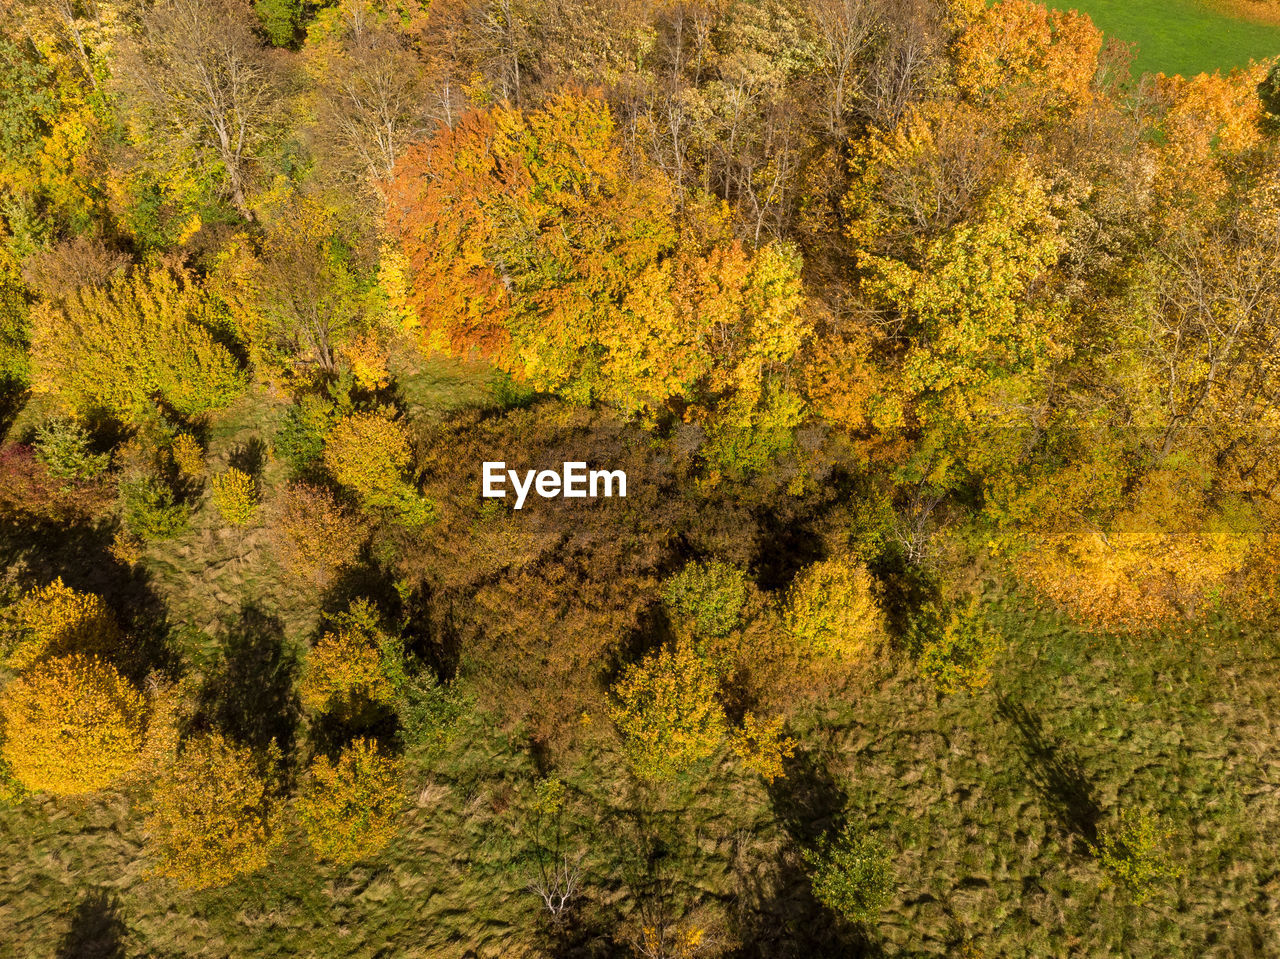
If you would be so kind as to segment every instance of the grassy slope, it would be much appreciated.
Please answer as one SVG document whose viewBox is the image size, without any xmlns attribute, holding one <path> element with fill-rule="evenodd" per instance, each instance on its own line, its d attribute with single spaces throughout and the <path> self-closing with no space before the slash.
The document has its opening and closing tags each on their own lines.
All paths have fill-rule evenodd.
<svg viewBox="0 0 1280 959">
<path fill-rule="evenodd" d="M 1272 634 L 1241 635 L 1227 627 L 1139 641 L 1085 635 L 1019 601 L 997 599 L 994 614 L 1010 639 L 1009 653 L 990 689 L 977 696 L 940 698 L 907 674 L 886 668 L 810 716 L 796 732 L 804 747 L 772 790 L 723 763 L 660 804 L 673 824 L 662 878 L 680 900 L 724 909 L 753 956 L 849 955 L 806 891 L 795 850 L 835 823 L 845 808 L 868 822 L 897 852 L 898 895 L 873 937 L 882 955 L 953 955 L 969 940 L 986 956 L 1272 956 L 1280 939 L 1280 852 L 1271 840 L 1280 828 L 1280 757 L 1272 750 L 1280 708 L 1280 647 Z M 85 802 L 43 801 L 0 812 L 0 956 L 43 956 L 116 921 L 131 956 L 514 956 L 539 954 L 535 903 L 527 891 L 520 826 L 534 768 L 519 742 L 472 716 L 447 749 L 413 763 L 410 807 L 397 844 L 377 861 L 345 871 L 316 865 L 295 838 L 268 872 L 213 892 L 187 894 L 143 876 L 137 816 L 125 796 L 109 795 Z M 1084 841 L 1120 802 L 1161 810 L 1177 828 L 1173 852 L 1186 869 L 1169 894 L 1140 909 L 1101 885 Z M 586 813 L 594 900 L 627 908 L 631 889 L 652 880 L 627 852 L 640 813 L 612 755 L 596 753 L 566 774 Z"/>
<path fill-rule="evenodd" d="M 1088 14 L 1104 34 L 1138 46 L 1133 69 L 1135 77 L 1147 71 L 1187 76 L 1245 65 L 1251 59 L 1259 60 L 1280 55 L 1280 26 L 1250 22 L 1211 9 L 1198 0 L 1051 0 L 1050 6 L 1060 9 L 1075 9 Z"/>
</svg>

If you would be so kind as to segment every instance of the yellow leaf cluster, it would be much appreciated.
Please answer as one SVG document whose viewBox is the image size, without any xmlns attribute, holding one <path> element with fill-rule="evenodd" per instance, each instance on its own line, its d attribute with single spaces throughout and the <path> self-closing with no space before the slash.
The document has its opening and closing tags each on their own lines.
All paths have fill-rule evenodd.
<svg viewBox="0 0 1280 959">
<path fill-rule="evenodd" d="M 182 475 L 192 479 L 201 479 L 206 473 L 205 454 L 199 442 L 191 435 L 187 433 L 182 433 L 175 437 L 170 449 L 175 464 Z"/>
<path fill-rule="evenodd" d="M 121 633 L 114 616 L 98 596 L 77 591 L 65 585 L 59 577 L 44 587 L 34 590 L 18 602 L 13 610 L 18 640 L 7 656 L 7 664 L 14 670 L 24 670 L 42 657 L 79 652 L 89 654 L 110 652 L 119 645 Z"/>
<path fill-rule="evenodd" d="M 229 522 L 236 526 L 245 526 L 253 519 L 258 507 L 258 497 L 256 483 L 252 477 L 240 470 L 233 467 L 213 478 L 211 486 L 212 502 L 220 514 Z"/>
<path fill-rule="evenodd" d="M 749 711 L 743 718 L 742 726 L 732 734 L 731 748 L 746 768 L 760 776 L 768 783 L 772 783 L 775 779 L 784 777 L 783 760 L 793 756 L 796 745 L 795 741 L 782 733 L 783 723 L 781 716 L 762 721 Z"/>
<path fill-rule="evenodd" d="M 317 757 L 310 766 L 307 781 L 296 803 L 297 816 L 317 857 L 343 865 L 349 865 L 373 855 L 388 845 L 396 834 L 396 816 L 403 805 L 402 768 L 400 761 L 378 752 L 376 742 L 361 737 L 342 750 L 335 765 L 325 756 Z"/>
<path fill-rule="evenodd" d="M 28 790 L 63 795 L 86 794 L 111 785 L 136 766 L 143 745 L 145 702 L 141 694 L 108 664 L 96 658 L 74 655 L 42 662 L 12 683 L 5 691 L 0 706 L 5 725 L 4 756 L 18 781 Z"/>
<path fill-rule="evenodd" d="M 303 707 L 312 712 L 347 711 L 357 708 L 361 701 L 391 704 L 394 700 L 396 691 L 383 667 L 382 656 L 374 637 L 366 631 L 352 627 L 324 634 L 308 654 L 299 693 Z"/>
<path fill-rule="evenodd" d="M 176 758 L 158 775 L 144 826 L 156 873 L 189 888 L 203 888 L 225 884 L 240 875 L 263 869 L 278 838 L 278 815 L 268 782 L 260 773 L 252 754 L 215 733 L 189 740 Z"/>
<path fill-rule="evenodd" d="M 634 770 L 642 778 L 653 780 L 671 779 L 712 755 L 721 744 L 725 731 L 724 713 L 717 699 L 718 679 L 709 665 L 699 657 L 688 643 L 665 648 L 628 668 L 613 689 L 614 702 L 609 712 L 623 739 L 624 747 Z"/>
<path fill-rule="evenodd" d="M 786 617 L 788 630 L 803 652 L 816 658 L 818 662 L 852 662 L 862 658 L 883 633 L 883 616 L 873 592 L 873 581 L 866 569 L 850 559 L 837 557 L 821 561 L 808 567 L 800 573 L 788 594 Z"/>
<path fill-rule="evenodd" d="M 327 436 L 323 462 L 330 473 L 338 482 L 354 491 L 367 503 L 394 497 L 405 485 L 403 475 L 413 461 L 408 431 L 404 423 L 380 412 L 358 412 L 349 415 L 335 425 Z"/>
</svg>

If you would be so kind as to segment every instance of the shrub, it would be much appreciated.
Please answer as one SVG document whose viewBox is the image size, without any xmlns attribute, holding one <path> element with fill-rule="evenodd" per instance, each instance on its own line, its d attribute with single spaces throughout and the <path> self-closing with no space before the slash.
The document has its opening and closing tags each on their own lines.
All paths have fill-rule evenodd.
<svg viewBox="0 0 1280 959">
<path fill-rule="evenodd" d="M 610 714 L 622 735 L 625 748 L 633 768 L 643 778 L 653 780 L 671 779 L 712 755 L 721 743 L 725 730 L 724 713 L 717 700 L 718 682 L 713 670 L 684 643 L 668 647 L 629 667 L 613 689 L 615 700 Z"/>
<path fill-rule="evenodd" d="M 220 514 L 229 522 L 236 526 L 245 526 L 253 519 L 258 507 L 258 496 L 255 482 L 252 477 L 242 471 L 233 467 L 214 477 L 211 486 L 212 502 Z"/>
<path fill-rule="evenodd" d="M 731 738 L 731 745 L 735 753 L 746 768 L 762 777 L 766 782 L 771 783 L 778 778 L 784 777 L 783 760 L 794 755 L 796 742 L 782 733 L 783 722 L 781 717 L 763 721 L 757 719 L 754 714 L 749 712 L 744 715 L 742 727 L 734 732 Z"/>
<path fill-rule="evenodd" d="M 358 335 L 340 347 L 339 351 L 347 363 L 356 383 L 363 389 L 371 391 L 380 389 L 386 386 L 391 379 L 387 366 L 389 358 L 388 350 L 375 331 L 367 331 Z"/>
<path fill-rule="evenodd" d="M 137 764 L 143 743 L 145 702 L 141 694 L 109 665 L 96 658 L 74 655 L 44 662 L 13 682 L 6 690 L 0 705 L 5 724 L 4 756 L 17 780 L 28 790 L 63 795 L 85 794 L 109 786 Z"/>
<path fill-rule="evenodd" d="M 342 865 L 348 865 L 381 851 L 395 836 L 397 815 L 402 805 L 401 763 L 378 753 L 376 742 L 358 738 L 341 753 L 335 765 L 322 755 L 311 764 L 306 784 L 296 804 L 298 817 L 317 856 Z"/>
<path fill-rule="evenodd" d="M 46 465 L 52 474 L 62 479 L 82 479 L 94 477 L 104 472 L 109 465 L 109 455 L 92 453 L 91 440 L 88 432 L 80 423 L 68 418 L 54 418 L 37 428 L 34 445 L 37 458 Z"/>
<path fill-rule="evenodd" d="M 366 523 L 342 507 L 330 490 L 304 483 L 296 483 L 285 489 L 278 500 L 272 531 L 273 540 L 282 562 L 289 571 L 318 585 L 324 585 L 335 572 L 356 562 L 368 532 Z"/>
<path fill-rule="evenodd" d="M 1001 646 L 1001 638 L 987 623 L 974 600 L 962 613 L 950 608 L 943 614 L 934 606 L 928 604 L 914 620 L 908 634 L 908 645 L 916 659 L 918 670 L 943 693 L 970 692 L 983 688 L 989 682 L 992 668 Z"/>
<path fill-rule="evenodd" d="M 397 696 L 394 661 L 400 649 L 378 628 L 376 612 L 366 599 L 352 603 L 350 610 L 335 620 L 335 629 L 325 634 L 308 655 L 299 691 L 302 706 L 312 712 L 332 712 L 347 718 L 359 715 L 368 704 L 395 705 Z"/>
<path fill-rule="evenodd" d="M 176 501 L 173 490 L 158 477 L 141 476 L 120 482 L 120 500 L 123 522 L 129 532 L 147 541 L 168 539 L 178 535 L 186 529 L 189 511 L 185 505 Z"/>
<path fill-rule="evenodd" d="M 216 733 L 189 740 L 175 759 L 162 770 L 154 786 L 144 826 L 150 851 L 155 860 L 154 872 L 190 888 L 203 888 L 225 884 L 235 877 L 263 869 L 278 838 L 278 813 L 272 796 L 270 775 L 264 775 L 251 752 L 227 741 Z"/>
<path fill-rule="evenodd" d="M 44 304 L 32 313 L 32 381 L 34 390 L 59 394 L 78 409 L 102 407 L 134 421 L 152 409 L 157 395 L 182 416 L 195 416 L 225 406 L 243 387 L 245 379 L 231 354 L 210 336 L 218 321 L 212 300 L 189 277 L 160 270 L 136 270 L 111 282 L 107 287 L 84 287 L 57 305 Z"/>
<path fill-rule="evenodd" d="M 337 482 L 351 489 L 365 502 L 371 505 L 378 505 L 391 499 L 406 485 L 402 475 L 410 466 L 412 459 L 408 433 L 403 423 L 381 412 L 359 412 L 346 416 L 332 428 L 326 441 L 324 453 L 325 466 Z"/>
<path fill-rule="evenodd" d="M 329 398 L 313 395 L 305 395 L 289 408 L 274 442 L 276 453 L 289 463 L 295 473 L 304 472 L 323 457 L 327 434 L 339 418 L 335 404 Z"/>
<path fill-rule="evenodd" d="M 873 593 L 871 575 L 861 566 L 844 558 L 833 558 L 815 564 L 802 571 L 789 593 L 787 619 L 789 630 L 803 650 L 819 657 L 848 662 L 858 658 L 883 632 L 883 617 Z"/>
<path fill-rule="evenodd" d="M 833 843 L 824 841 L 818 850 L 806 853 L 805 857 L 813 868 L 811 882 L 815 898 L 835 913 L 851 923 L 866 923 L 875 920 L 888 903 L 894 890 L 893 872 L 888 852 L 878 841 L 850 825 L 843 830 Z"/>
<path fill-rule="evenodd" d="M 663 590 L 663 599 L 668 609 L 677 617 L 690 623 L 696 635 L 704 637 L 724 637 L 741 624 L 743 608 L 747 599 L 747 587 L 745 574 L 737 568 L 725 563 L 714 561 L 706 563 L 691 563 L 668 580 Z"/>
<path fill-rule="evenodd" d="M 1114 826 L 1100 837 L 1098 845 L 1089 845 L 1102 870 L 1105 882 L 1124 889 L 1137 904 L 1147 901 L 1163 882 L 1176 878 L 1182 872 L 1170 859 L 1167 846 L 1172 834 L 1158 815 L 1125 809 L 1120 811 Z"/>
<path fill-rule="evenodd" d="M 44 587 L 32 591 L 16 604 L 13 611 L 15 635 L 7 656 L 7 665 L 16 670 L 24 670 L 43 656 L 76 653 L 105 653 L 117 647 L 121 638 L 119 628 L 113 615 L 98 596 L 77 591 L 65 585 L 60 577 Z"/>
<path fill-rule="evenodd" d="M 182 475 L 194 480 L 202 479 L 206 473 L 205 452 L 198 441 L 191 434 L 182 433 L 175 437 L 171 446 L 171 453 L 174 463 Z"/>
</svg>

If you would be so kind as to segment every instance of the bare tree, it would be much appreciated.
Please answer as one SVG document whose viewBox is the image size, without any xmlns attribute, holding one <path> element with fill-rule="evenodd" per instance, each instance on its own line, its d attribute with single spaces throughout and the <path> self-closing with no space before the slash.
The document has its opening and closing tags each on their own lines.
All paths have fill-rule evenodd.
<svg viewBox="0 0 1280 959">
<path fill-rule="evenodd" d="M 434 125 L 450 121 L 448 113 L 432 116 L 429 83 L 421 63 L 393 32 L 380 28 L 354 30 L 346 45 L 346 55 L 330 65 L 330 74 L 322 88 L 321 108 L 319 112 L 321 134 L 330 141 L 344 169 L 381 197 L 384 183 L 390 179 L 403 146 L 427 133 Z M 447 105 L 447 95 L 439 101 Z"/>
<path fill-rule="evenodd" d="M 252 217 L 246 198 L 249 168 L 274 110 L 276 83 L 270 56 L 254 35 L 248 6 L 229 0 L 162 0 L 140 18 L 137 39 L 121 73 L 161 135 L 193 148 L 204 161 L 222 166 L 227 193 L 233 205 L 246 217 Z"/>
<path fill-rule="evenodd" d="M 825 86 L 825 108 L 828 130 L 834 137 L 844 133 L 847 114 L 861 89 L 862 81 L 860 73 L 878 33 L 883 27 L 883 15 L 879 0 L 813 0 L 809 11 L 812 24 L 819 39 L 820 70 Z"/>
</svg>

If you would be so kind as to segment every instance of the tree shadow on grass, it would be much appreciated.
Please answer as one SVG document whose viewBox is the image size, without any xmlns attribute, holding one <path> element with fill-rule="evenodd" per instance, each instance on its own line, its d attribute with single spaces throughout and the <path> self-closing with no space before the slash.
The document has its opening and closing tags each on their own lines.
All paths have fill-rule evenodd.
<svg viewBox="0 0 1280 959">
<path fill-rule="evenodd" d="M 124 959 L 126 954 L 125 941 L 127 930 L 116 896 L 106 890 L 99 889 L 88 894 L 77 907 L 72 917 L 70 926 L 55 955 L 57 959 Z"/>
<path fill-rule="evenodd" d="M 285 641 L 282 623 L 277 616 L 265 612 L 251 603 L 241 608 L 238 618 L 225 634 L 213 666 L 200 692 L 198 720 L 218 728 L 232 739 L 254 749 L 266 749 L 274 740 L 285 756 L 289 756 L 295 738 L 300 709 L 293 689 L 298 666 L 296 657 Z"/>
<path fill-rule="evenodd" d="M 801 749 L 784 761 L 784 775 L 770 783 L 769 790 L 776 818 L 792 842 L 781 854 L 774 871 L 742 876 L 745 888 L 740 899 L 736 929 L 742 945 L 731 954 L 737 959 L 855 959 L 882 956 L 881 946 L 866 930 L 840 922 L 814 897 L 802 851 L 814 848 L 822 836 L 838 830 L 843 825 L 848 799 L 846 791 L 831 773 L 825 756 L 815 750 Z"/>
<path fill-rule="evenodd" d="M 1019 745 L 1026 762 L 1032 783 L 1066 832 L 1091 844 L 1097 842 L 1097 828 L 1103 814 L 1077 752 L 1069 744 L 1048 739 L 1042 721 L 1023 704 L 1014 702 L 1002 693 L 998 699 L 998 715 L 1012 726 L 1019 738 Z"/>
</svg>

